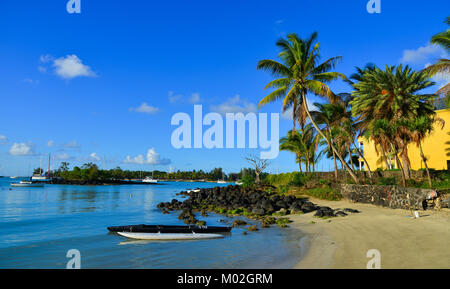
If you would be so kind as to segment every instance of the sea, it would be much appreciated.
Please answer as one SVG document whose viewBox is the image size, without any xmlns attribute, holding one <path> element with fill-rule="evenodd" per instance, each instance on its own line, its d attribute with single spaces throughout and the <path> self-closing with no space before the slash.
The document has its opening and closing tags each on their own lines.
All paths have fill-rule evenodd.
<svg viewBox="0 0 450 289">
<path fill-rule="evenodd" d="M 177 241 L 154 241 L 132 240 L 108 231 L 107 226 L 142 224 L 185 225 L 177 217 L 179 213 L 162 214 L 157 207 L 158 203 L 175 199 L 184 200 L 177 193 L 184 190 L 229 185 L 203 182 L 161 182 L 157 185 L 111 185 L 97 186 L 53 185 L 47 184 L 42 188 L 27 188 L 11 187 L 10 183 L 21 180 L 4 177 L 0 179 L 0 268 L 57 268 L 64 269 L 73 265 L 73 258 L 77 256 L 80 268 L 125 268 L 226 269 L 238 269 L 291 268 L 300 260 L 305 248 L 301 246 L 301 240 L 304 236 L 299 230 L 285 229 L 274 226 L 254 232 L 248 232 L 247 227 L 233 228 L 231 233 L 220 239 Z M 223 221 L 231 223 L 232 218 L 210 213 L 208 217 L 196 216 L 200 220 L 206 221 L 208 225 L 224 225 Z M 256 225 L 255 221 L 246 220 Z"/>
</svg>

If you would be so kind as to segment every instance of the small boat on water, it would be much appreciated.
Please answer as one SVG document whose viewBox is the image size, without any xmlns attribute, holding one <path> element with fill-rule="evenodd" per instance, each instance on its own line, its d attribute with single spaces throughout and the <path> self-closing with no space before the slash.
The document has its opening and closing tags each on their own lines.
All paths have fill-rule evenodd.
<svg viewBox="0 0 450 289">
<path fill-rule="evenodd" d="M 18 183 L 11 183 L 10 185 L 13 187 L 44 187 L 44 184 L 40 183 L 36 183 L 29 181 L 21 181 Z"/>
<path fill-rule="evenodd" d="M 131 239 L 148 240 L 183 240 L 206 239 L 211 239 L 222 238 L 225 237 L 221 234 L 213 234 L 207 233 L 209 234 L 195 233 L 144 233 L 122 232 L 116 232 L 120 235 Z"/>
<path fill-rule="evenodd" d="M 153 177 L 147 177 L 143 179 L 142 182 L 145 183 L 154 184 L 158 183 L 158 180 L 156 179 L 151 178 Z"/>
<path fill-rule="evenodd" d="M 133 239 L 150 240 L 178 240 L 222 238 L 224 237 L 221 233 L 227 233 L 231 231 L 231 227 L 209 226 L 188 226 L 154 225 L 148 225 L 140 224 L 142 225 L 116 226 L 106 228 L 111 232 L 114 232 L 122 236 Z"/>
</svg>

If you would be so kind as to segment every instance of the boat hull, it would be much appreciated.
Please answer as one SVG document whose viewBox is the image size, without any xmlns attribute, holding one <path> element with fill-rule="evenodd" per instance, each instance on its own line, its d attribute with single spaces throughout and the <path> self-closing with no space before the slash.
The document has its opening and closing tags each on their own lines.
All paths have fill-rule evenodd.
<svg viewBox="0 0 450 289">
<path fill-rule="evenodd" d="M 44 184 L 38 184 L 40 183 L 32 184 L 25 184 L 15 183 L 11 183 L 11 187 L 44 187 Z"/>
<path fill-rule="evenodd" d="M 120 235 L 131 239 L 148 240 L 189 240 L 210 239 L 223 238 L 224 236 L 220 234 L 202 233 L 145 233 L 123 232 L 116 232 Z"/>
<path fill-rule="evenodd" d="M 123 232 L 136 233 L 161 233 L 190 234 L 195 233 L 197 234 L 226 233 L 231 231 L 231 227 L 213 226 L 187 226 L 165 225 L 149 225 L 141 224 L 139 225 L 118 226 L 108 227 L 107 229 L 112 232 L 123 233 Z"/>
</svg>

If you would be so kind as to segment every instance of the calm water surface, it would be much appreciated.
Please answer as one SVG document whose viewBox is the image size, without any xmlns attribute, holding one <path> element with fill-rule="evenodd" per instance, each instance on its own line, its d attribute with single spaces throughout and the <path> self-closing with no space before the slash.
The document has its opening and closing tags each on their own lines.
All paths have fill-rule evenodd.
<svg viewBox="0 0 450 289">
<path fill-rule="evenodd" d="M 293 230 L 280 229 L 275 227 L 243 235 L 244 228 L 234 228 L 231 234 L 222 239 L 187 241 L 132 241 L 107 231 L 106 226 L 137 224 L 183 224 L 177 217 L 178 213 L 162 214 L 155 206 L 160 202 L 182 197 L 175 195 L 182 190 L 218 186 L 214 183 L 201 183 L 169 182 L 158 185 L 86 186 L 47 185 L 43 188 L 11 188 L 10 184 L 18 179 L 0 178 L 0 268 L 65 268 L 69 259 L 65 256 L 69 249 L 78 249 L 81 253 L 81 268 L 289 268 L 296 264 L 300 257 L 300 233 Z M 198 219 L 207 221 L 207 225 L 224 225 L 218 221 L 227 217 L 211 214 L 206 218 L 197 215 Z"/>
</svg>

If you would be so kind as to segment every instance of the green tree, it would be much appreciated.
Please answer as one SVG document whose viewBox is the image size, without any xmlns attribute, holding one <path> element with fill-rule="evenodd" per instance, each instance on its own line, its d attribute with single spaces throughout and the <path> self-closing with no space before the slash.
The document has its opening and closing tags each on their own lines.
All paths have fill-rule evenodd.
<svg viewBox="0 0 450 289">
<path fill-rule="evenodd" d="M 33 175 L 42 175 L 44 171 L 43 170 L 42 168 L 35 168 L 33 171 Z"/>
<path fill-rule="evenodd" d="M 69 165 L 71 165 L 67 162 L 61 162 L 60 166 L 58 170 L 61 172 L 67 172 L 69 169 Z"/>
<path fill-rule="evenodd" d="M 399 124 L 404 121 L 413 119 L 422 116 L 430 116 L 434 114 L 434 110 L 431 102 L 435 95 L 428 94 L 418 94 L 419 91 L 435 84 L 429 80 L 429 74 L 423 71 L 418 72 L 412 70 L 407 66 L 398 65 L 398 67 L 392 66 L 386 66 L 385 71 L 378 68 L 364 71 L 359 81 L 353 84 L 355 90 L 351 93 L 355 98 L 350 102 L 352 114 L 356 119 L 362 132 L 364 132 L 378 120 L 385 120 L 393 127 L 397 128 L 396 133 L 386 142 L 386 134 L 370 134 L 370 137 L 374 139 L 376 143 L 380 144 L 384 142 L 383 149 L 388 148 L 388 143 L 391 147 L 394 142 L 400 152 L 403 165 L 402 168 L 406 178 L 410 178 L 409 169 L 410 163 L 407 152 L 407 145 L 411 140 L 405 130 Z"/>
<path fill-rule="evenodd" d="M 287 136 L 280 138 L 280 150 L 289 151 L 296 154 L 296 161 L 299 165 L 299 171 L 302 172 L 301 164 L 305 162 L 305 167 L 307 172 L 311 172 L 311 165 L 314 171 L 315 164 L 318 160 L 321 154 L 318 155 L 317 150 L 321 139 L 320 135 L 314 133 L 314 129 L 312 125 L 308 123 L 304 128 L 299 130 L 294 133 L 291 131 L 287 132 Z"/>
<path fill-rule="evenodd" d="M 447 30 L 437 34 L 432 37 L 431 42 L 432 43 L 441 46 L 445 51 L 446 49 L 447 54 L 450 54 L 450 29 L 447 29 Z M 435 75 L 437 73 L 447 72 L 447 74 L 450 70 L 450 60 L 445 58 L 442 58 L 436 63 L 427 67 L 425 70 L 431 73 L 431 75 Z M 450 25 L 450 17 L 447 17 L 445 21 L 446 25 Z"/>
<path fill-rule="evenodd" d="M 319 51 L 320 45 L 317 41 L 317 33 L 315 32 L 307 39 L 302 39 L 295 33 L 289 34 L 286 39 L 280 39 L 275 43 L 281 50 L 278 56 L 282 62 L 268 59 L 259 61 L 257 68 L 270 71 L 274 76 L 278 78 L 268 83 L 265 88 L 274 88 L 275 90 L 261 100 L 258 107 L 283 98 L 283 111 L 290 107 L 293 109 L 293 126 L 292 133 L 295 133 L 295 126 L 296 120 L 302 127 L 306 122 L 306 117 L 310 118 L 312 124 L 321 136 L 326 140 L 328 144 L 341 161 L 356 183 L 360 183 L 357 177 L 353 171 L 337 152 L 334 146 L 320 129 L 311 116 L 307 102 L 307 94 L 312 93 L 326 98 L 332 102 L 336 101 L 337 97 L 326 84 L 339 78 L 346 79 L 346 77 L 341 73 L 329 71 L 341 60 L 340 56 L 330 58 L 324 62 L 319 64 L 319 60 L 320 56 Z"/>
<path fill-rule="evenodd" d="M 422 160 L 426 169 L 429 185 L 432 189 L 432 180 L 429 169 L 427 164 L 427 160 L 423 152 L 422 143 L 426 137 L 430 135 L 433 131 L 436 123 L 441 123 L 441 128 L 442 130 L 445 124 L 443 119 L 435 117 L 421 116 L 413 120 L 408 123 L 408 128 L 412 136 L 412 139 L 416 144 L 419 149 Z"/>
</svg>

